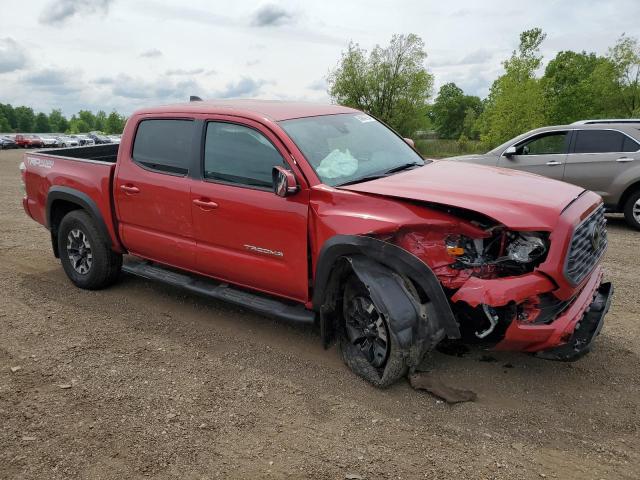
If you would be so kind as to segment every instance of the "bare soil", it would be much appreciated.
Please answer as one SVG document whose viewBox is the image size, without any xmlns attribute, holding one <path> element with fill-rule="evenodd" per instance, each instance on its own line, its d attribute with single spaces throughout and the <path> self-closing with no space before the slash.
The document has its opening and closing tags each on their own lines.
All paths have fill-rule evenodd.
<svg viewBox="0 0 640 480">
<path fill-rule="evenodd" d="M 636 479 L 640 477 L 640 284 L 640 233 L 629 230 L 618 216 L 609 218 L 610 245 L 605 262 L 608 277 L 616 287 L 613 305 L 594 351 L 576 363 L 556 363 L 521 354 L 486 352 L 475 348 L 462 358 L 437 353 L 432 359 L 437 375 L 450 386 L 476 391 L 478 401 L 450 406 L 402 382 L 386 390 L 377 390 L 350 373 L 334 349 L 323 350 L 316 331 L 287 324 L 151 282 L 123 275 L 120 283 L 104 291 L 88 292 L 72 287 L 51 251 L 48 231 L 27 217 L 21 207 L 22 192 L 17 168 L 23 151 L 0 151 L 0 478 L 81 478 L 104 479 L 143 478 L 407 478 Z"/>
</svg>

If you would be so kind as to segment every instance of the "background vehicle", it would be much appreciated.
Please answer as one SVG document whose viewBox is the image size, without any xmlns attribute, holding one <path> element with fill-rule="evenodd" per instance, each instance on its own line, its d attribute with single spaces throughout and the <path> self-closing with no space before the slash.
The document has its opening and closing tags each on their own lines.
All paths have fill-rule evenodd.
<svg viewBox="0 0 640 480">
<path fill-rule="evenodd" d="M 444 339 L 477 341 L 497 349 L 535 352 L 545 358 L 570 361 L 586 353 L 600 330 L 611 299 L 612 285 L 604 282 L 600 260 L 607 246 L 604 210 L 600 196 L 578 187 L 532 175 L 452 162 L 427 162 L 403 139 L 370 116 L 342 106 L 234 100 L 158 107 L 137 112 L 127 121 L 121 147 L 116 144 L 26 154 L 21 170 L 27 193 L 22 203 L 27 214 L 50 229 L 53 250 L 71 281 L 80 288 L 97 289 L 115 282 L 122 270 L 293 321 L 318 323 L 324 344 L 338 340 L 344 361 L 359 375 L 378 386 L 389 385 L 419 365 L 427 352 Z M 123 266 L 123 253 L 132 255 Z"/>
<path fill-rule="evenodd" d="M 640 129 L 635 124 L 604 124 L 594 123 L 544 127 L 523 134 L 497 147 L 484 155 L 471 155 L 447 158 L 451 161 L 460 161 L 523 170 L 574 184 L 596 192 L 601 195 L 608 211 L 624 213 L 627 224 L 640 230 Z"/>
<path fill-rule="evenodd" d="M 44 136 L 44 135 L 40 137 L 43 143 L 44 148 L 45 147 L 57 147 L 61 146 L 61 145 L 56 137 L 52 136 Z"/>
<path fill-rule="evenodd" d="M 90 132 L 87 136 L 93 140 L 96 145 L 101 144 L 107 144 L 112 143 L 111 139 L 107 136 L 103 134 L 100 132 Z"/>
<path fill-rule="evenodd" d="M 60 135 L 56 137 L 61 147 L 72 147 L 79 146 L 79 142 L 77 139 L 70 136 L 64 135 Z"/>
<path fill-rule="evenodd" d="M 71 135 L 71 137 L 76 139 L 79 143 L 80 146 L 90 146 L 95 145 L 95 144 L 94 140 L 86 135 L 82 135 L 79 134 L 75 135 Z"/>
<path fill-rule="evenodd" d="M 121 137 L 118 135 L 109 135 L 108 137 L 111 142 L 111 143 L 115 143 L 119 144 L 121 140 Z"/>
<path fill-rule="evenodd" d="M 36 135 L 26 134 L 17 134 L 15 137 L 15 142 L 19 147 L 26 148 L 41 148 L 45 145 L 41 138 Z"/>
<path fill-rule="evenodd" d="M 0 149 L 7 149 L 18 148 L 18 146 L 13 138 L 9 136 L 4 136 L 0 137 Z"/>
</svg>

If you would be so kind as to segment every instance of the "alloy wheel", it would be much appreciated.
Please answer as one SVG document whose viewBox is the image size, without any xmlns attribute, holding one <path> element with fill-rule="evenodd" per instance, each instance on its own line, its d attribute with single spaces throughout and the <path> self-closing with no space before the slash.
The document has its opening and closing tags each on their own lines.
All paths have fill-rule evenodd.
<svg viewBox="0 0 640 480">
<path fill-rule="evenodd" d="M 91 246 L 85 233 L 77 228 L 70 231 L 67 237 L 67 254 L 72 266 L 77 273 L 84 275 L 88 273 L 91 267 L 93 258 L 92 253 Z"/>
<path fill-rule="evenodd" d="M 345 324 L 346 332 L 348 340 L 354 345 L 359 348 L 364 356 L 373 367 L 378 368 L 382 367 L 385 363 L 388 357 L 390 348 L 387 328 L 380 314 L 377 310 L 371 299 L 366 296 L 360 295 L 355 295 L 347 301 Z"/>
</svg>

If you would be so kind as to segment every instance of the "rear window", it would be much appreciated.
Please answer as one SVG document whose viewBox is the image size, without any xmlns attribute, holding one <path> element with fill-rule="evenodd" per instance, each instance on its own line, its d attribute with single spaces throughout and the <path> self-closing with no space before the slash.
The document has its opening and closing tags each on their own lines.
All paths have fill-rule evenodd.
<svg viewBox="0 0 640 480">
<path fill-rule="evenodd" d="M 582 130 L 577 132 L 577 136 L 574 149 L 574 153 L 598 153 L 619 152 L 623 151 L 623 141 L 627 137 L 618 131 L 608 130 Z"/>
<path fill-rule="evenodd" d="M 144 120 L 139 124 L 134 142 L 133 153 L 133 161 L 149 169 L 163 173 L 178 175 L 186 175 L 189 170 L 189 163 L 191 156 L 191 147 L 193 136 L 193 128 L 194 122 L 191 120 L 160 119 L 156 120 Z"/>
<path fill-rule="evenodd" d="M 640 150 L 640 145 L 635 141 L 629 137 L 625 135 L 624 138 L 622 151 L 625 152 L 635 152 L 639 150 Z"/>
</svg>

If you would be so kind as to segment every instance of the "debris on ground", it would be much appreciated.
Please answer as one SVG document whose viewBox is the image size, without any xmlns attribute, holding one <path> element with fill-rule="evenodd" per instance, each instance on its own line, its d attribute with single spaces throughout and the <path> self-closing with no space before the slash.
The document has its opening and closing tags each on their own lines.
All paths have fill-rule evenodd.
<svg viewBox="0 0 640 480">
<path fill-rule="evenodd" d="M 13 366 L 15 367 L 11 367 L 10 369 L 12 373 L 15 373 L 21 370 L 21 367 L 19 366 Z"/>
<path fill-rule="evenodd" d="M 409 376 L 409 380 L 412 387 L 417 390 L 424 390 L 445 401 L 450 404 L 477 400 L 477 394 L 470 390 L 464 390 L 448 386 L 430 372 L 421 372 Z"/>
<path fill-rule="evenodd" d="M 72 388 L 72 385 L 70 384 L 59 384 L 58 387 L 62 389 L 68 389 Z"/>
</svg>

